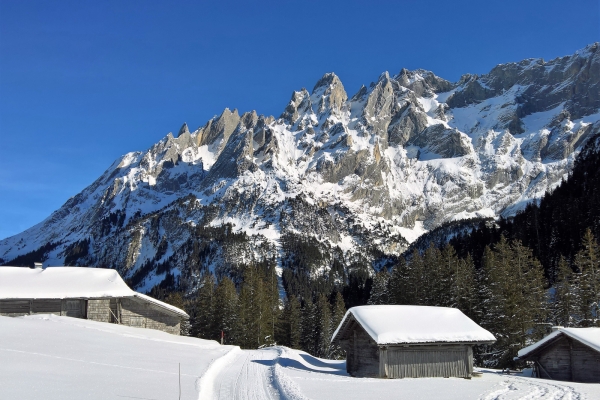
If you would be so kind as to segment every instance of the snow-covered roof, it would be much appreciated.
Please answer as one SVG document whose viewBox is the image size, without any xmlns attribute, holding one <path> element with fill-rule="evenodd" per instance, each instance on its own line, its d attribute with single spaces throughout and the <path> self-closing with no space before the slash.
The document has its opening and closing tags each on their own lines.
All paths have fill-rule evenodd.
<svg viewBox="0 0 600 400">
<path fill-rule="evenodd" d="M 560 328 L 539 341 L 518 351 L 518 357 L 522 358 L 527 356 L 547 343 L 552 341 L 560 335 L 566 335 L 600 352 L 600 328 Z"/>
<path fill-rule="evenodd" d="M 391 344 L 432 343 L 490 343 L 496 340 L 492 334 L 481 327 L 457 309 L 441 307 L 394 305 L 373 305 L 353 307 L 348 310 L 332 337 L 332 341 L 337 339 L 338 334 L 342 335 L 351 319 L 356 320 L 378 345 Z"/>
<path fill-rule="evenodd" d="M 136 297 L 156 305 L 184 317 L 189 317 L 183 310 L 153 298 L 136 292 L 129 288 L 116 270 L 111 269 L 84 267 L 52 267 L 46 268 L 0 267 L 0 299 L 40 299 L 47 298 L 54 299 L 77 298 L 99 298 Z"/>
</svg>

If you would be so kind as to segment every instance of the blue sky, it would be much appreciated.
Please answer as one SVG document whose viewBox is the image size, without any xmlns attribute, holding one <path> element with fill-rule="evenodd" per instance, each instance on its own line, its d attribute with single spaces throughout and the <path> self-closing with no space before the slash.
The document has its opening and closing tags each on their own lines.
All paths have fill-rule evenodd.
<svg viewBox="0 0 600 400">
<path fill-rule="evenodd" d="M 335 71 L 350 95 L 385 71 L 396 73 L 402 68 L 424 68 L 454 82 L 464 73 L 487 73 L 495 64 L 535 57 L 549 59 L 568 54 L 600 39 L 600 4 L 599 0 L 545 1 L 330 1 L 264 1 L 258 2 L 200 1 L 24 1 L 0 0 L 0 238 L 11 236 L 39 222 L 98 177 L 116 158 L 130 151 L 144 150 L 170 132 L 177 131 L 185 120 L 193 130 L 226 107 L 278 116 L 286 106 L 293 90 L 312 87 L 325 72 Z"/>
</svg>

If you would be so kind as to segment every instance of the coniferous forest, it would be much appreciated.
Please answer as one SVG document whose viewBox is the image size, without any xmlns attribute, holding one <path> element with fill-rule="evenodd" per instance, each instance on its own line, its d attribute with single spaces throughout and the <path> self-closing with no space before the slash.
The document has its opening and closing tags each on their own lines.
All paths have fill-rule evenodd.
<svg viewBox="0 0 600 400">
<path fill-rule="evenodd" d="M 348 307 L 367 304 L 394 304 L 456 307 L 497 337 L 496 344 L 477 347 L 475 355 L 478 364 L 493 367 L 513 367 L 518 350 L 546 335 L 552 325 L 576 327 L 600 326 L 600 245 L 600 160 L 596 138 L 592 138 L 579 156 L 569 177 L 557 188 L 510 219 L 481 223 L 472 230 L 455 235 L 449 242 L 438 247 L 433 244 L 424 250 L 410 249 L 392 268 L 373 273 L 371 266 L 359 260 L 346 269 L 334 259 L 328 275 L 313 277 L 307 272 L 314 250 L 309 239 L 284 238 L 284 245 L 294 247 L 298 259 L 289 260 L 283 267 L 282 279 L 278 280 L 275 262 L 243 266 L 241 277 L 215 276 L 205 271 L 198 292 L 192 295 L 178 292 L 176 279 L 172 276 L 153 289 L 151 294 L 187 310 L 191 317 L 189 324 L 182 327 L 184 334 L 217 340 L 223 335 L 225 343 L 239 345 L 244 348 L 258 348 L 275 343 L 301 349 L 319 357 L 339 358 L 345 356 L 341 350 L 330 346 L 330 339 Z"/>
</svg>

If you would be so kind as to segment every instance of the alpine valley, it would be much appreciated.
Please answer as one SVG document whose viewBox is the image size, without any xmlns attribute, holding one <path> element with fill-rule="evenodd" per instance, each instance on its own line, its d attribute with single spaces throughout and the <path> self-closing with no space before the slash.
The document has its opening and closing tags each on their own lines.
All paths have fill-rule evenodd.
<svg viewBox="0 0 600 400">
<path fill-rule="evenodd" d="M 241 265 L 275 263 L 285 288 L 295 279 L 315 281 L 339 279 L 353 269 L 369 272 L 392 264 L 418 237 L 450 221 L 508 218 L 561 183 L 588 139 L 600 132 L 600 45 L 595 43 L 571 55 L 548 61 L 533 59 L 499 65 L 482 76 L 466 74 L 453 83 L 424 70 L 380 74 L 377 80 L 349 97 L 339 77 L 327 72 L 311 90 L 296 90 L 279 118 L 227 109 L 192 132 L 185 123 L 176 135 L 170 133 L 146 151 L 128 153 L 117 160 L 98 179 L 39 224 L 19 234 L 0 241 L 0 264 L 18 265 L 43 260 L 45 265 L 80 265 L 116 268 L 137 291 L 147 291 L 166 279 L 175 279 L 186 293 L 194 290 L 204 270 L 239 278 Z"/>
</svg>

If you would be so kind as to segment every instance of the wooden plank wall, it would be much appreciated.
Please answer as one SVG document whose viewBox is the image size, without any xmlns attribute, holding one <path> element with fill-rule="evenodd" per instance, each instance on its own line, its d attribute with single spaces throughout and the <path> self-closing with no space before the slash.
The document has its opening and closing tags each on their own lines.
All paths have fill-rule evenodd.
<svg viewBox="0 0 600 400">
<path fill-rule="evenodd" d="M 347 371 L 350 375 L 360 377 L 379 377 L 379 349 L 377 345 L 369 335 L 364 330 L 360 325 L 354 324 L 351 329 L 350 338 L 346 341 L 345 346 L 347 357 Z"/>
<path fill-rule="evenodd" d="M 62 311 L 62 303 L 60 299 L 20 299 L 18 300 L 4 300 L 0 301 L 0 315 L 13 317 L 37 314 L 50 314 L 61 315 Z"/>
<path fill-rule="evenodd" d="M 5 316 L 9 316 L 14 317 L 19 316 L 30 315 L 31 307 L 30 302 L 31 300 L 26 299 L 22 300 L 0 300 L 0 315 Z"/>
<path fill-rule="evenodd" d="M 86 300 L 80 299 L 35 299 L 13 300 L 0 300 L 0 315 L 14 317 L 35 314 L 51 314 L 67 316 L 78 318 L 85 318 L 96 321 L 110 323 L 120 323 L 124 325 L 161 330 L 176 335 L 180 335 L 180 317 L 172 314 L 150 303 L 134 298 L 112 299 L 111 298 Z"/>
<path fill-rule="evenodd" d="M 589 347 L 575 340 L 563 335 L 563 337 L 541 353 L 536 361 L 543 368 L 538 368 L 539 372 L 541 378 L 570 381 L 590 383 L 600 383 L 600 353 Z"/>
<path fill-rule="evenodd" d="M 470 377 L 472 372 L 472 354 L 470 346 L 427 346 L 418 345 L 406 347 L 389 347 L 382 356 L 382 364 L 384 367 L 385 376 L 389 378 L 405 378 L 409 377 L 413 378 L 424 377 Z"/>
</svg>

